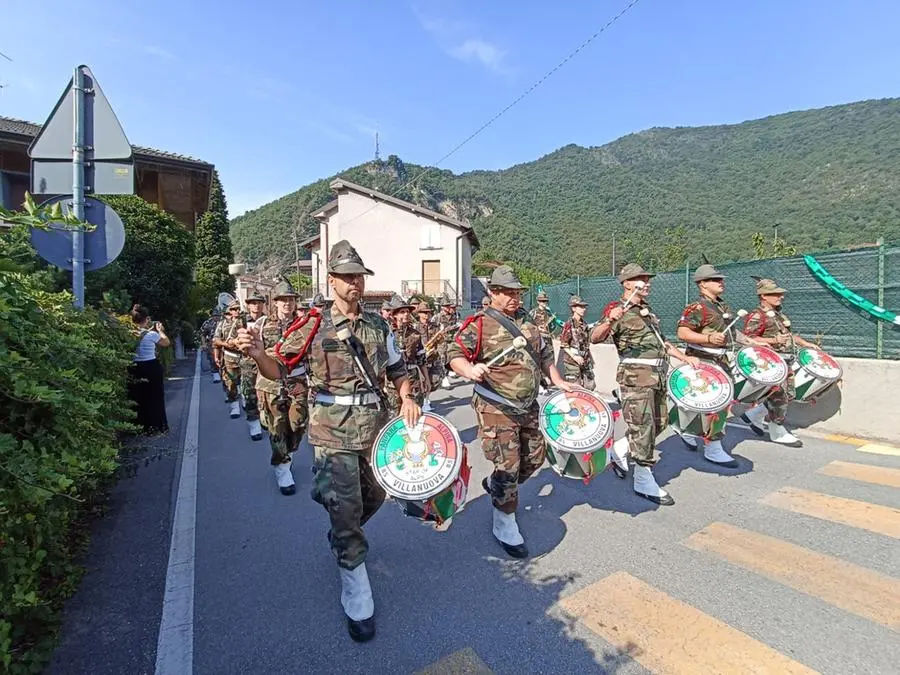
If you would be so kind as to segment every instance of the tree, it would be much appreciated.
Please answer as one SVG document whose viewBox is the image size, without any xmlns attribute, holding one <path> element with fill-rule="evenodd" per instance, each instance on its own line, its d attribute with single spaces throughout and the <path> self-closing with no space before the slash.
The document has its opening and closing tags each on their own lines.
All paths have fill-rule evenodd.
<svg viewBox="0 0 900 675">
<path fill-rule="evenodd" d="M 193 284 L 192 275 L 194 260 L 194 237 L 175 218 L 137 196 L 124 196 L 106 196 L 102 199 L 113 207 L 123 221 L 126 237 L 124 249 L 117 260 L 103 269 L 86 273 L 86 301 L 94 305 L 114 303 L 119 311 L 125 299 L 146 306 L 154 318 L 168 323 L 187 318 L 188 299 Z"/>
<path fill-rule="evenodd" d="M 217 173 L 214 169 L 212 176 L 208 208 L 198 222 L 195 229 L 196 249 L 196 283 L 198 287 L 198 299 L 200 306 L 208 308 L 214 305 L 216 295 L 221 292 L 232 292 L 234 288 L 234 279 L 228 272 L 228 266 L 233 260 L 225 195 Z"/>
<path fill-rule="evenodd" d="M 765 237 L 760 232 L 756 232 L 752 236 L 751 240 L 754 251 L 754 256 L 756 260 L 760 259 L 784 257 L 790 257 L 796 255 L 796 247 L 787 244 L 785 240 L 773 240 L 771 248 L 767 251 Z"/>
</svg>

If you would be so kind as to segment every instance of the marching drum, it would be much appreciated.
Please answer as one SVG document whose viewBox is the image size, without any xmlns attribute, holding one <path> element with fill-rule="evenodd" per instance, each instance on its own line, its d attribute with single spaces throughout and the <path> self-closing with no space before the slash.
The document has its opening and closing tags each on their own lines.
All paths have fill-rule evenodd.
<svg viewBox="0 0 900 675">
<path fill-rule="evenodd" d="M 730 406 L 733 401 L 734 388 L 730 377 L 721 367 L 703 360 L 696 369 L 689 364 L 683 364 L 671 370 L 668 375 L 669 423 L 681 434 L 705 438 L 724 430 Z"/>
<path fill-rule="evenodd" d="M 733 357 L 731 365 L 731 373 L 734 385 L 734 399 L 743 404 L 754 405 L 767 396 L 773 388 L 783 384 L 789 373 L 787 364 L 783 358 L 772 349 L 762 346 L 748 346 L 739 350 Z"/>
<path fill-rule="evenodd" d="M 614 441 L 625 438 L 625 426 L 621 413 L 593 392 L 581 388 L 571 392 L 557 390 L 544 400 L 540 407 L 539 416 L 540 429 L 547 443 L 547 458 L 554 471 L 561 476 L 589 482 L 594 476 L 604 471 L 609 464 Z"/>
<path fill-rule="evenodd" d="M 821 395 L 842 378 L 842 369 L 839 363 L 832 357 L 821 350 L 810 348 L 802 348 L 798 350 L 797 356 L 792 365 L 794 377 L 796 394 L 796 401 L 807 401 Z"/>
<path fill-rule="evenodd" d="M 406 515 L 441 526 L 462 510 L 465 504 L 470 475 L 466 448 L 461 442 L 457 431 L 444 417 L 431 413 L 423 413 L 415 428 L 409 429 L 401 417 L 395 417 L 381 430 L 374 443 L 371 459 L 376 482 L 399 504 Z"/>
</svg>

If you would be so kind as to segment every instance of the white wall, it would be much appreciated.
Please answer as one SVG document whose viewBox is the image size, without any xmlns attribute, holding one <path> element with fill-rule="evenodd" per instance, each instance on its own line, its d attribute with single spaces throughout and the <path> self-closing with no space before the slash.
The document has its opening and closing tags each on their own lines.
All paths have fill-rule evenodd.
<svg viewBox="0 0 900 675">
<path fill-rule="evenodd" d="M 471 259 L 471 245 L 467 237 L 461 241 L 462 254 L 458 262 L 456 252 L 456 239 L 461 232 L 457 229 L 413 212 L 348 191 L 338 195 L 338 209 L 330 215 L 327 221 L 328 248 L 344 238 L 355 247 L 365 263 L 375 274 L 366 281 L 367 291 L 390 291 L 400 293 L 403 281 L 422 280 L 422 262 L 428 260 L 440 260 L 440 279 L 446 279 L 468 302 Z M 438 248 L 422 249 L 422 227 L 435 227 Z M 457 263 L 462 265 L 464 274 L 458 280 L 461 288 L 457 288 Z M 323 283 L 325 258 L 320 273 Z M 323 237 L 322 246 L 326 245 Z"/>
</svg>

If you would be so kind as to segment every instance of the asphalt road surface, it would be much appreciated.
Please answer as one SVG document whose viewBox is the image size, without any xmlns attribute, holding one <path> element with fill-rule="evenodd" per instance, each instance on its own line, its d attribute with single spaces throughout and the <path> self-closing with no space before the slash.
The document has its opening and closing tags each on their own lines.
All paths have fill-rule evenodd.
<svg viewBox="0 0 900 675">
<path fill-rule="evenodd" d="M 172 432 L 136 457 L 137 472 L 118 483 L 108 516 L 96 525 L 82 588 L 69 605 L 51 673 L 339 673 L 343 674 L 488 673 L 521 675 L 525 673 L 897 673 L 900 645 L 900 449 L 803 435 L 803 449 L 780 448 L 732 426 L 725 444 L 741 462 L 737 470 L 719 469 L 669 436 L 662 443 L 656 476 L 677 501 L 674 507 L 658 507 L 634 495 L 629 484 L 607 471 L 589 484 L 559 477 L 546 467 L 523 486 L 519 522 L 532 555 L 522 562 L 508 559 L 490 533 L 490 504 L 479 483 L 491 469 L 480 453 L 467 385 L 436 395 L 436 412 L 450 418 L 469 447 L 473 470 L 467 507 L 443 533 L 403 516 L 398 506 L 388 501 L 366 527 L 371 548 L 367 565 L 375 595 L 378 635 L 362 646 L 349 640 L 339 600 L 339 575 L 326 543 L 327 513 L 310 499 L 310 453 L 305 444 L 295 457 L 296 495 L 283 497 L 274 483 L 267 441 L 251 442 L 243 419 L 230 421 L 220 388 L 205 371 L 198 377 L 194 414 L 190 413 L 194 362 L 180 364 L 167 388 Z M 192 423 L 199 440 L 197 451 L 172 452 L 190 438 Z"/>
</svg>

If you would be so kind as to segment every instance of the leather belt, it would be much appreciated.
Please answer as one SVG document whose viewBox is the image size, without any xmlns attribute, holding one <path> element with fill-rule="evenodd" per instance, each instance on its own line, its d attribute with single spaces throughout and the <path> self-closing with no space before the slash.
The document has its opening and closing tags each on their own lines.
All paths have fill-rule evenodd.
<svg viewBox="0 0 900 675">
<path fill-rule="evenodd" d="M 333 404 L 346 406 L 363 405 L 370 405 L 379 403 L 380 399 L 378 395 L 374 393 L 343 395 L 337 395 L 322 393 L 317 393 L 315 397 L 316 402 Z"/>
</svg>

